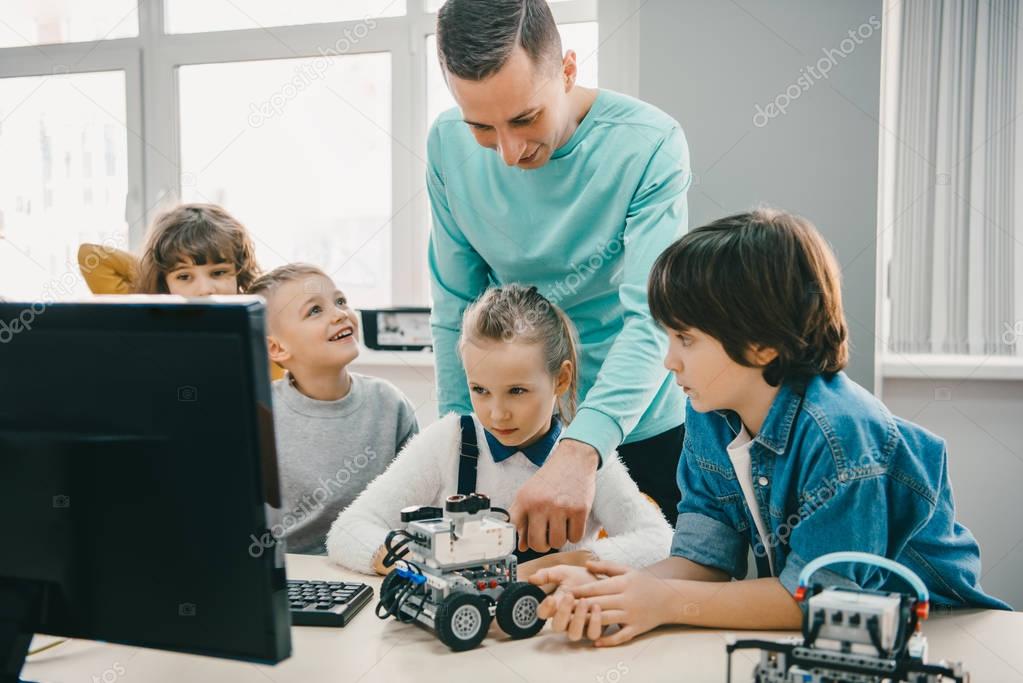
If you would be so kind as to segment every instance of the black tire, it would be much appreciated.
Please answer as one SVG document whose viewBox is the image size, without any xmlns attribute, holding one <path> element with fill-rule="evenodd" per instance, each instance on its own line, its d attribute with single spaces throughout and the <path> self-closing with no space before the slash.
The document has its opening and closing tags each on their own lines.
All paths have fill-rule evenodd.
<svg viewBox="0 0 1023 683">
<path fill-rule="evenodd" d="M 435 619 L 435 627 L 438 638 L 453 651 L 464 651 L 477 647 L 485 637 L 489 629 L 491 618 L 487 601 L 480 596 L 467 593 L 453 593 L 438 604 Z"/>
<path fill-rule="evenodd" d="M 496 612 L 496 619 L 501 629 L 513 639 L 519 639 L 531 637 L 537 633 L 543 628 L 545 621 L 537 616 L 537 608 L 547 595 L 539 586 L 524 582 L 513 582 L 507 586 L 498 598 Z"/>
<path fill-rule="evenodd" d="M 395 598 L 401 584 L 407 581 L 399 576 L 396 570 L 393 570 L 386 575 L 381 585 L 379 593 L 380 597 L 379 604 L 385 613 L 389 613 L 395 602 Z"/>
</svg>

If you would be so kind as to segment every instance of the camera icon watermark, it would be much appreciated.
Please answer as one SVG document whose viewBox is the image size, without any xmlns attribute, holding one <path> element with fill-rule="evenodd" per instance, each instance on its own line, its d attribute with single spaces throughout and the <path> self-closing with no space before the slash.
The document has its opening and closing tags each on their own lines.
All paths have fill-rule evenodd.
<svg viewBox="0 0 1023 683">
<path fill-rule="evenodd" d="M 65 509 L 70 507 L 70 497 L 64 494 L 59 494 L 52 497 L 52 504 L 53 508 L 58 509 Z"/>
<path fill-rule="evenodd" d="M 197 612 L 196 604 L 187 602 L 178 605 L 178 615 L 181 617 L 195 617 Z"/>
<path fill-rule="evenodd" d="M 1004 323 L 1004 330 L 1002 334 L 1002 341 L 1007 345 L 1012 346 L 1016 344 L 1019 340 L 1023 339 L 1023 320 L 1017 320 L 1012 326 L 1008 322 Z"/>
<path fill-rule="evenodd" d="M 198 392 L 195 386 L 182 386 L 177 388 L 177 400 L 180 402 L 196 402 L 198 399 Z"/>
<path fill-rule="evenodd" d="M 318 278 L 307 278 L 303 283 L 303 289 L 305 294 L 319 294 L 324 293 L 324 283 Z"/>
<path fill-rule="evenodd" d="M 619 683 L 630 671 L 629 667 L 624 662 L 619 661 L 614 667 L 610 668 L 605 672 L 596 676 L 597 683 Z"/>
</svg>

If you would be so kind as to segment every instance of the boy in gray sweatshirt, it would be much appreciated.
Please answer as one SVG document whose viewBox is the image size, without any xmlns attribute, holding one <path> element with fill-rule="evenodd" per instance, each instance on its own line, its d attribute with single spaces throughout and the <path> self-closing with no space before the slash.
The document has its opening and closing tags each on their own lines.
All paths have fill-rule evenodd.
<svg viewBox="0 0 1023 683">
<path fill-rule="evenodd" d="M 378 474 L 382 473 L 418 428 L 414 409 L 406 397 L 388 381 L 351 372 L 346 367 L 358 356 L 358 317 L 331 279 L 318 268 L 304 264 L 288 264 L 259 277 L 249 288 L 249 293 L 263 296 L 267 303 L 267 344 L 270 359 L 288 370 L 284 378 L 272 384 L 272 399 L 283 504 L 279 521 L 271 531 L 272 539 L 285 541 L 287 553 L 325 554 L 325 535 L 336 518 Z"/>
</svg>

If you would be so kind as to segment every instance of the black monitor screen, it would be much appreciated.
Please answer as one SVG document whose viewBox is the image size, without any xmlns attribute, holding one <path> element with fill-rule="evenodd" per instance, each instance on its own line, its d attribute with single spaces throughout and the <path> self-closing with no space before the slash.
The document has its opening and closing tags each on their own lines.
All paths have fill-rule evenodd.
<svg viewBox="0 0 1023 683">
<path fill-rule="evenodd" d="M 259 661 L 280 661 L 291 651 L 283 558 L 277 553 L 250 554 L 251 535 L 262 536 L 280 505 L 261 300 L 242 296 L 189 302 L 172 297 L 119 297 L 93 303 L 36 305 L 29 321 L 25 304 L 0 303 L 0 319 L 8 331 L 0 344 L 0 513 L 5 528 L 0 560 L 0 590 L 31 598 L 22 615 L 22 630 Z"/>
</svg>

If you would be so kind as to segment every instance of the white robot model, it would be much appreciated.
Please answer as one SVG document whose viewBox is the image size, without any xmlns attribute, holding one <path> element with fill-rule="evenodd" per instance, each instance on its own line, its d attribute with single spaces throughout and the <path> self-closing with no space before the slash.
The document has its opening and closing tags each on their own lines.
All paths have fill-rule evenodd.
<svg viewBox="0 0 1023 683">
<path fill-rule="evenodd" d="M 491 508 L 489 496 L 477 493 L 448 496 L 443 511 L 435 507 L 416 506 L 404 509 L 400 515 L 405 528 L 390 532 L 385 543 L 387 550 L 384 566 L 398 565 L 383 581 L 376 611 L 379 618 L 394 617 L 402 622 L 418 623 L 434 631 L 439 639 L 455 652 L 475 648 L 484 638 L 494 617 L 504 632 L 515 639 L 531 637 L 541 630 L 545 622 L 536 613 L 546 593 L 537 586 L 517 580 L 516 529 L 508 520 L 508 513 L 500 508 Z"/>
<path fill-rule="evenodd" d="M 969 677 L 959 662 L 927 664 L 927 642 L 920 629 L 920 622 L 927 618 L 929 611 L 929 593 L 923 581 L 905 566 L 882 557 L 860 552 L 838 552 L 825 555 L 807 564 L 800 574 L 796 597 L 803 609 L 803 637 L 782 641 L 740 640 L 727 643 L 728 665 L 727 681 L 731 682 L 731 655 L 737 649 L 761 649 L 761 657 L 754 671 L 754 683 L 873 683 L 906 681 L 910 683 L 935 683 L 942 681 L 969 682 Z M 915 595 L 892 592 L 878 592 L 836 587 L 808 586 L 813 573 L 824 566 L 845 562 L 863 563 L 879 567 L 903 578 L 915 590 Z"/>
</svg>

